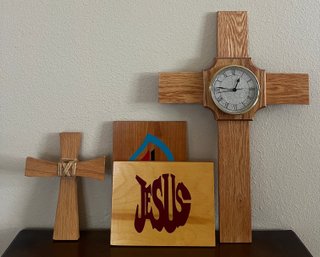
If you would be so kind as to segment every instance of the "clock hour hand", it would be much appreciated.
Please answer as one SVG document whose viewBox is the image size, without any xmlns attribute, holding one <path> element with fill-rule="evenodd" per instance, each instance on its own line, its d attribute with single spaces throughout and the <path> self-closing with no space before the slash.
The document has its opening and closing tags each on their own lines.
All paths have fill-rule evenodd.
<svg viewBox="0 0 320 257">
<path fill-rule="evenodd" d="M 236 84 L 234 88 L 233 87 L 233 91 L 237 91 L 237 87 L 240 81 L 240 77 L 236 80 Z"/>
</svg>

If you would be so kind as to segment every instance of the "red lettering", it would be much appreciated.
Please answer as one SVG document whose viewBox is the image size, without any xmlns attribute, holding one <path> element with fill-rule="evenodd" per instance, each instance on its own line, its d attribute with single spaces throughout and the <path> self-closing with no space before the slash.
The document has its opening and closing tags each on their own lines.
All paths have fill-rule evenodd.
<svg viewBox="0 0 320 257">
<path fill-rule="evenodd" d="M 137 232 L 141 233 L 144 228 L 146 220 L 149 219 L 153 228 L 161 232 L 164 227 L 168 233 L 174 232 L 177 227 L 186 225 L 191 209 L 191 203 L 185 201 L 191 201 L 191 194 L 183 183 L 178 183 L 177 188 L 175 184 L 175 176 L 170 173 L 171 187 L 171 195 L 172 203 L 169 203 L 169 174 L 163 174 L 151 184 L 146 187 L 146 182 L 138 176 L 135 177 L 140 186 L 141 194 L 141 203 L 137 205 L 136 210 L 134 225 Z M 152 207 L 150 205 L 151 199 L 159 214 L 158 219 L 155 219 Z M 169 204 L 172 204 L 172 218 L 170 221 Z M 177 204 L 179 203 L 181 211 L 177 211 Z M 158 198 L 158 191 L 163 199 L 163 200 Z"/>
</svg>

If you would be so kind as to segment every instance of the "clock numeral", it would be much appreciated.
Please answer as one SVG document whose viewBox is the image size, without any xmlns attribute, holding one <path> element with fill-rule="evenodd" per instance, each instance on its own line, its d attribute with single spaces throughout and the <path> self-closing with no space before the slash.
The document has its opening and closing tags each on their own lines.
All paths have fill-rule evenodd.
<svg viewBox="0 0 320 257">
<path fill-rule="evenodd" d="M 232 106 L 233 110 L 237 110 L 237 105 L 236 104 L 232 104 Z"/>
<path fill-rule="evenodd" d="M 214 88 L 214 92 L 216 93 L 220 93 L 221 91 L 221 89 L 219 88 Z"/>
<path fill-rule="evenodd" d="M 250 87 L 249 90 L 250 91 L 255 91 L 255 88 L 254 87 Z"/>
<path fill-rule="evenodd" d="M 232 75 L 235 75 L 235 69 L 232 70 Z"/>
<path fill-rule="evenodd" d="M 250 79 L 246 82 L 248 83 L 252 81 L 252 79 Z"/>
<path fill-rule="evenodd" d="M 253 97 L 249 95 L 247 98 L 250 100 L 254 99 L 253 98 Z"/>
<path fill-rule="evenodd" d="M 219 102 L 223 99 L 221 95 L 217 98 L 218 103 Z"/>
<path fill-rule="evenodd" d="M 225 104 L 225 108 L 227 108 L 228 110 L 229 103 L 226 102 Z"/>
</svg>

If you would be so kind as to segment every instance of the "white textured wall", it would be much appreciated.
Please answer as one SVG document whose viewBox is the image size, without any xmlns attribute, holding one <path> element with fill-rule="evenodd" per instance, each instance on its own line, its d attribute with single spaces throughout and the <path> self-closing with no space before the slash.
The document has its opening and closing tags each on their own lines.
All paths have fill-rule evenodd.
<svg viewBox="0 0 320 257">
<path fill-rule="evenodd" d="M 199 71 L 211 65 L 215 53 L 216 10 L 247 10 L 249 14 L 250 54 L 256 65 L 272 72 L 306 72 L 310 74 L 311 88 L 311 106 L 271 106 L 258 113 L 251 127 L 253 226 L 260 229 L 293 229 L 314 255 L 320 257 L 320 119 L 319 96 L 320 44 L 320 0 L 255 1 L 251 0 L 238 1 L 198 0 L 157 1 L 143 0 L 130 1 L 118 0 L 93 1 L 85 0 L 52 1 L 34 0 L 0 0 L 0 202 L 0 254 L 4 251 L 19 230 L 28 227 L 52 227 L 54 218 L 58 188 L 58 179 L 24 178 L 24 162 L 27 155 L 55 160 L 59 156 L 58 131 L 83 131 L 82 159 L 103 155 L 112 156 L 112 120 L 188 120 L 190 160 L 217 160 L 217 131 L 215 121 L 208 110 L 196 105 L 161 105 L 157 103 L 157 72 L 162 71 Z M 111 179 L 109 174 L 104 182 L 98 182 L 87 179 L 82 180 L 80 188 L 81 226 L 105 228 L 110 224 Z"/>
</svg>

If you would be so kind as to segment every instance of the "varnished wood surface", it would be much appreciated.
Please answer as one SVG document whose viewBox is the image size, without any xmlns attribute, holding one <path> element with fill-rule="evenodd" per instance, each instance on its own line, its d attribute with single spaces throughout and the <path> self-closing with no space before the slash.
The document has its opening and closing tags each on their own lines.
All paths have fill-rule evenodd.
<svg viewBox="0 0 320 257">
<path fill-rule="evenodd" d="M 143 143 L 147 134 L 151 134 L 161 140 L 170 150 L 174 157 L 175 161 L 187 161 L 187 124 L 183 121 L 115 121 L 113 124 L 113 161 L 128 161 L 130 157 L 134 154 Z M 162 150 L 150 143 L 139 156 L 137 160 L 141 160 L 147 151 L 154 151 L 154 161 L 167 161 L 167 158 Z"/>
<path fill-rule="evenodd" d="M 214 174 L 213 163 L 209 162 L 129 162 L 114 162 L 113 177 L 112 209 L 111 230 L 111 245 L 165 246 L 215 246 L 215 232 L 214 193 Z M 190 204 L 190 212 L 184 225 L 180 225 L 172 232 L 167 232 L 163 226 L 161 232 L 153 228 L 149 219 L 146 220 L 142 231 L 138 233 L 135 227 L 135 218 L 137 205 L 139 205 L 139 217 L 142 216 L 141 211 L 141 187 L 135 177 L 138 176 L 146 182 L 145 187 L 149 187 L 153 190 L 153 182 L 159 178 L 161 179 L 161 187 L 158 191 L 158 196 L 165 213 L 168 213 L 170 221 L 164 221 L 169 223 L 177 222 L 176 218 L 178 218 L 173 212 L 173 206 L 176 206 L 178 212 L 186 211 L 182 207 L 181 201 L 186 204 Z M 153 191 L 149 197 L 147 210 L 152 211 L 152 215 L 157 221 L 159 218 L 159 210 L 153 199 Z M 190 195 L 190 199 L 184 199 L 185 195 L 180 190 L 179 194 L 181 198 L 177 200 L 178 191 L 172 195 L 178 184 L 183 185 Z M 171 189 L 166 191 L 162 175 L 169 174 L 167 186 Z M 171 175 L 175 175 L 175 182 L 173 184 Z M 162 219 L 166 215 L 161 211 Z M 168 205 L 165 204 L 165 199 L 168 199 Z"/>
<path fill-rule="evenodd" d="M 300 74 L 272 73 L 267 73 L 266 79 L 267 81 L 267 105 L 278 104 L 309 104 L 309 78 L 308 74 Z"/>
<path fill-rule="evenodd" d="M 248 35 L 247 16 L 247 12 L 233 11 L 223 11 L 217 13 L 217 58 L 239 58 L 248 57 Z"/>
<path fill-rule="evenodd" d="M 81 231 L 81 237 L 79 241 L 58 241 L 52 241 L 52 230 L 23 230 L 17 236 L 5 252 L 2 257 L 151 257 L 164 257 L 168 256 L 173 257 L 264 257 L 313 257 L 293 231 L 253 231 L 253 240 L 252 244 L 217 244 L 216 248 L 178 247 L 120 247 L 110 246 L 108 243 L 110 239 L 110 230 Z"/>
<path fill-rule="evenodd" d="M 251 242 L 251 206 L 250 183 L 250 164 L 249 121 L 218 121 L 218 128 L 219 138 L 218 142 L 219 186 L 219 211 L 220 233 L 220 242 L 228 243 L 235 242 Z"/>
<path fill-rule="evenodd" d="M 202 104 L 203 100 L 203 77 L 202 72 L 181 72 L 177 73 L 160 73 L 159 78 L 159 103 L 181 103 L 198 104 Z"/>
</svg>

